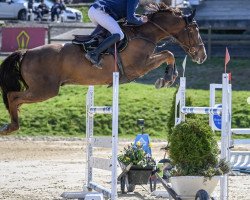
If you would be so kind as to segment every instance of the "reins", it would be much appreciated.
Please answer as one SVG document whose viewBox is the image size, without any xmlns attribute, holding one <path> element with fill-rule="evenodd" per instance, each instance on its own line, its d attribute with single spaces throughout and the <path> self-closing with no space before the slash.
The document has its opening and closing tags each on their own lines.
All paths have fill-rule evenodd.
<svg viewBox="0 0 250 200">
<path fill-rule="evenodd" d="M 194 47 L 191 45 L 189 31 L 188 33 L 189 45 L 191 46 L 188 46 L 179 41 L 178 39 L 174 37 L 179 44 L 183 47 L 187 48 L 188 52 L 193 55 L 195 54 L 195 47 Z M 148 22 L 152 23 L 153 25 L 169 36 L 173 36 L 172 37 L 174 36 L 172 35 L 167 31 L 161 27 L 161 26 L 150 20 Z M 198 46 L 204 46 L 204 44 L 203 43 L 199 43 Z M 188 24 L 184 30 L 188 28 L 189 28 L 189 26 Z M 194 49 L 193 51 L 191 50 Z"/>
<path fill-rule="evenodd" d="M 169 36 L 173 36 L 171 34 L 161 27 L 161 26 L 150 20 L 148 22 L 152 23 L 152 24 L 163 32 L 169 35 Z"/>
</svg>

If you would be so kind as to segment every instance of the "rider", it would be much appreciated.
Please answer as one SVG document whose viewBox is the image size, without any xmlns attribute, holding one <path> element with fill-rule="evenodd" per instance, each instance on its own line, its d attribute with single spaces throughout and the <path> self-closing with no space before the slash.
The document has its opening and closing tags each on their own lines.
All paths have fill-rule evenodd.
<svg viewBox="0 0 250 200">
<path fill-rule="evenodd" d="M 139 0 L 96 0 L 91 6 L 88 12 L 88 15 L 92 22 L 98 26 L 99 25 L 109 31 L 112 34 L 104 40 L 96 49 L 88 52 L 85 55 L 86 58 L 93 63 L 94 66 L 101 69 L 100 59 L 99 58 L 101 53 L 120 40 L 124 39 L 124 34 L 121 29 L 117 21 L 123 18 L 126 18 L 129 24 L 137 25 L 141 25 L 147 21 L 146 15 L 140 18 L 135 16 L 135 11 L 139 3 Z"/>
</svg>

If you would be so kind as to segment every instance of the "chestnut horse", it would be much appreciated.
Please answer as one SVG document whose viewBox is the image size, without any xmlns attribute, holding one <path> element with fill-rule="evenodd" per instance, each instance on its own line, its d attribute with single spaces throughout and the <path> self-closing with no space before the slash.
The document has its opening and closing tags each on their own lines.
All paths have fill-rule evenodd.
<svg viewBox="0 0 250 200">
<path fill-rule="evenodd" d="M 0 86 L 2 90 L 3 100 L 11 118 L 11 123 L 5 125 L 0 128 L 0 135 L 7 135 L 14 131 L 19 129 L 18 112 L 18 107 L 25 103 L 31 103 L 44 101 L 57 95 L 59 91 L 59 87 L 65 84 L 96 85 L 101 85 L 112 84 L 112 74 L 115 64 L 113 55 L 104 55 L 102 63 L 103 69 L 101 70 L 94 67 L 85 57 L 81 47 L 71 43 L 63 45 L 59 44 L 51 44 L 38 47 L 33 49 L 16 51 L 7 57 L 3 62 L 0 68 Z M 151 6 L 151 12 L 148 16 L 148 22 L 140 26 L 125 26 L 123 29 L 127 36 L 129 41 L 127 46 L 120 54 L 124 69 L 125 74 L 128 80 L 133 80 L 141 76 L 158 67 L 163 63 L 167 63 L 169 68 L 166 73 L 164 83 L 166 85 L 170 82 L 172 83 L 176 77 L 174 73 L 175 63 L 174 55 L 170 51 L 165 50 L 161 52 L 155 53 L 156 44 L 162 40 L 169 37 L 173 37 L 190 57 L 195 62 L 200 64 L 204 62 L 206 58 L 206 52 L 201 38 L 199 33 L 199 29 L 194 19 L 194 12 L 187 16 L 183 15 L 181 11 L 177 9 L 170 8 L 163 4 L 155 4 Z"/>
</svg>

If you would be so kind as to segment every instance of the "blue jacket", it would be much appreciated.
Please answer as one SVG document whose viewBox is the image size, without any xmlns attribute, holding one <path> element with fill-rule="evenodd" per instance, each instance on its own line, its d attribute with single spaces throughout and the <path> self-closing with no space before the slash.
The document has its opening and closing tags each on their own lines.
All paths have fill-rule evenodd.
<svg viewBox="0 0 250 200">
<path fill-rule="evenodd" d="M 95 0 L 95 1 L 92 5 L 93 7 L 98 8 L 104 11 L 114 18 L 116 20 L 123 19 L 121 18 L 126 18 L 128 23 L 132 24 L 139 25 L 143 24 L 143 21 L 139 18 L 135 16 L 135 11 L 139 3 L 139 0 Z"/>
</svg>

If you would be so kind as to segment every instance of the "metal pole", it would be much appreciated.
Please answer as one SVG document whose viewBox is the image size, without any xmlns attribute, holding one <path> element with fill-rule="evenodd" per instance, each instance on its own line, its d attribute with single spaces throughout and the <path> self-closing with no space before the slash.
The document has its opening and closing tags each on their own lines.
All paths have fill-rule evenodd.
<svg viewBox="0 0 250 200">
<path fill-rule="evenodd" d="M 229 145 L 229 139 L 231 132 L 231 110 L 230 112 L 231 106 L 228 104 L 232 102 L 230 102 L 230 95 L 231 95 L 229 83 L 229 78 L 228 74 L 224 73 L 222 76 L 222 121 L 221 140 L 221 159 L 226 159 L 224 160 L 229 161 L 229 150 L 230 152 Z M 223 200 L 227 200 L 228 198 L 228 175 L 223 175 L 220 182 L 220 199 Z"/>
<path fill-rule="evenodd" d="M 91 141 L 91 139 L 93 136 L 93 132 L 94 118 L 93 120 L 94 115 L 91 115 L 89 111 L 89 110 L 93 105 L 94 107 L 94 86 L 89 86 L 89 87 L 86 99 L 86 138 L 86 148 L 87 153 L 86 154 L 87 158 L 86 167 L 86 173 L 87 187 L 90 188 L 90 183 L 93 179 L 93 169 L 90 164 L 91 157 L 93 156 L 93 149 Z"/>
<path fill-rule="evenodd" d="M 114 72 L 113 75 L 113 94 L 112 117 L 112 177 L 111 184 L 112 182 L 111 193 L 111 198 L 112 200 L 116 200 L 118 199 L 117 192 L 117 161 L 118 143 L 118 118 L 119 112 L 118 108 L 119 94 L 119 74 L 118 72 Z"/>
<path fill-rule="evenodd" d="M 180 93 L 181 97 L 180 101 L 179 114 L 181 120 L 179 121 L 181 122 L 185 122 L 185 113 L 183 113 L 181 112 L 182 108 L 186 106 L 186 101 L 185 103 L 186 97 L 186 77 L 181 77 L 180 80 Z"/>
<path fill-rule="evenodd" d="M 208 106 L 213 107 L 215 106 L 215 89 L 214 84 L 210 84 L 210 105 Z M 211 114 L 209 114 L 209 123 L 210 127 L 214 127 L 212 126 L 213 122 L 213 115 Z"/>
</svg>

